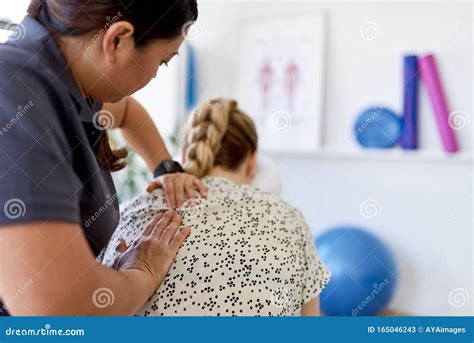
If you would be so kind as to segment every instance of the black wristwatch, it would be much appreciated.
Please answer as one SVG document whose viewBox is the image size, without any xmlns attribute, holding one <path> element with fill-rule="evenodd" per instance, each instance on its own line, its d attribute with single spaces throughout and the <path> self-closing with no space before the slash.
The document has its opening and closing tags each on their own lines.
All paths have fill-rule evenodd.
<svg viewBox="0 0 474 343">
<path fill-rule="evenodd" d="M 180 172 L 184 172 L 184 171 L 180 164 L 177 162 L 173 160 L 165 160 L 154 170 L 153 174 L 155 178 L 165 174 Z"/>
</svg>

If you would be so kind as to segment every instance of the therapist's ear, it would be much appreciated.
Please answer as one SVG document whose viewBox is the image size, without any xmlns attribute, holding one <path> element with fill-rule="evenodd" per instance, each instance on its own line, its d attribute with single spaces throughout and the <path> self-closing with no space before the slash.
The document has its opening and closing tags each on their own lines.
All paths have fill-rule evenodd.
<svg viewBox="0 0 474 343">
<path fill-rule="evenodd" d="M 128 22 L 124 21 L 120 21 L 110 26 L 103 37 L 102 46 L 105 56 L 108 62 L 112 64 L 116 62 L 120 54 L 123 54 L 127 52 L 132 52 L 135 47 L 135 42 L 133 34 L 134 32 L 134 28 L 132 24 Z"/>
<path fill-rule="evenodd" d="M 248 160 L 246 168 L 246 178 L 248 183 L 250 183 L 253 179 L 255 175 L 257 162 L 257 150 L 255 150 L 248 156 Z"/>
</svg>

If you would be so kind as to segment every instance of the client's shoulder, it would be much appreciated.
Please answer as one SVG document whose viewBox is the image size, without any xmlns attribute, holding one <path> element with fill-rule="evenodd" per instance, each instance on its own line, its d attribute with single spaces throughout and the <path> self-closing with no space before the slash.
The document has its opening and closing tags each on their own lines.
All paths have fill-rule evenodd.
<svg viewBox="0 0 474 343">
<path fill-rule="evenodd" d="M 247 215 L 252 214 L 269 219 L 280 219 L 284 218 L 300 221 L 304 219 L 300 211 L 279 197 L 269 192 L 264 191 L 254 186 L 236 184 L 230 180 L 222 177 L 212 177 L 204 177 L 202 180 L 207 190 L 208 195 L 207 199 L 203 199 L 198 196 L 197 202 L 200 213 L 208 213 L 233 212 L 237 211 Z M 121 220 L 125 221 L 128 219 L 134 220 L 138 217 L 148 216 L 157 211 L 163 211 L 169 208 L 162 190 L 158 189 L 150 193 L 143 193 L 125 202 L 121 206 Z M 177 211 L 185 217 L 188 217 L 188 211 L 194 212 L 196 208 L 191 207 L 185 202 L 183 208 Z"/>
<path fill-rule="evenodd" d="M 162 189 L 157 189 L 150 193 L 145 192 L 138 195 L 127 201 L 124 201 L 120 206 L 121 216 L 121 220 L 127 219 L 127 217 L 132 216 L 136 216 L 142 214 L 147 214 L 151 212 L 156 213 L 157 210 L 166 210 L 170 207 L 166 204 L 166 200 Z"/>
<path fill-rule="evenodd" d="M 301 212 L 281 198 L 269 192 L 262 190 L 255 186 L 243 184 L 238 185 L 227 179 L 220 177 L 207 177 L 202 180 L 208 190 L 208 201 L 212 203 L 219 204 L 226 207 L 245 207 L 247 210 L 264 212 L 269 215 L 291 215 L 299 218 L 302 217 Z"/>
</svg>

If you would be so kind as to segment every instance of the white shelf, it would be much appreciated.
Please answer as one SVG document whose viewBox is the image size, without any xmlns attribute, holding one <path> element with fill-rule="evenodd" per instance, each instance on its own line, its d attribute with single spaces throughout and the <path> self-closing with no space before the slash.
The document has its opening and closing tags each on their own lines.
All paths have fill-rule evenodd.
<svg viewBox="0 0 474 343">
<path fill-rule="evenodd" d="M 331 159 L 364 161 L 362 160 L 373 161 L 386 161 L 403 162 L 426 163 L 462 164 L 473 164 L 474 160 L 474 155 L 471 153 L 460 152 L 452 154 L 441 152 L 431 151 L 413 150 L 413 151 L 397 149 L 389 149 L 385 150 L 381 149 L 353 150 L 354 151 L 325 148 L 322 149 L 314 153 L 303 154 L 277 153 L 273 153 L 270 155 L 292 158 L 308 158 Z"/>
</svg>

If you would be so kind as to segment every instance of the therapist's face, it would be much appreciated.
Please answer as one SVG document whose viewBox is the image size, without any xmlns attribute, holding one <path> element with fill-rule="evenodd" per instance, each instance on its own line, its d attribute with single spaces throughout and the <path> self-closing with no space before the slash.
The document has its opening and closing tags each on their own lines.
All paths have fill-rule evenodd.
<svg viewBox="0 0 474 343">
<path fill-rule="evenodd" d="M 185 38 L 184 34 L 170 39 L 158 39 L 149 41 L 143 46 L 137 45 L 133 36 L 133 26 L 126 22 L 119 22 L 110 27 L 103 39 L 102 44 L 96 54 L 95 59 L 101 61 L 94 67 L 96 70 L 96 83 L 89 88 L 89 95 L 95 99 L 104 102 L 117 102 L 146 86 L 157 74 L 160 67 L 165 67 L 177 53 Z"/>
</svg>

